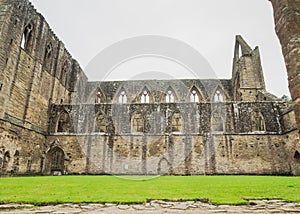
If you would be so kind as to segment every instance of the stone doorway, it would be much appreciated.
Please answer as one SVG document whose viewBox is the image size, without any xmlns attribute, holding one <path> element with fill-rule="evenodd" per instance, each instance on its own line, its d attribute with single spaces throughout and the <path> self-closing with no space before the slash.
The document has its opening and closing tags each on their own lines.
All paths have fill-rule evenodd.
<svg viewBox="0 0 300 214">
<path fill-rule="evenodd" d="M 167 159 L 166 158 L 162 158 L 159 162 L 158 164 L 158 168 L 157 171 L 159 175 L 166 175 L 170 174 L 170 165 Z"/>
<path fill-rule="evenodd" d="M 47 152 L 46 157 L 47 161 L 46 162 L 46 174 L 56 175 L 60 175 L 65 174 L 65 164 L 64 166 L 65 156 L 64 152 L 61 148 L 57 147 L 54 147 Z"/>
</svg>

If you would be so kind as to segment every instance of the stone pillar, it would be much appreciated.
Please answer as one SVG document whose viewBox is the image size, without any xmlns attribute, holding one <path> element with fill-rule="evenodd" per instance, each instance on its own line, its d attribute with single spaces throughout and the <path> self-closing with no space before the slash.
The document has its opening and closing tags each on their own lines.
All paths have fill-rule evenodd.
<svg viewBox="0 0 300 214">
<path fill-rule="evenodd" d="M 299 131 L 300 129 L 300 0 L 270 0 L 273 6 L 274 11 L 275 27 L 276 32 L 279 39 L 282 47 L 282 51 L 285 61 L 288 74 L 289 86 L 294 105 L 294 110 Z"/>
</svg>

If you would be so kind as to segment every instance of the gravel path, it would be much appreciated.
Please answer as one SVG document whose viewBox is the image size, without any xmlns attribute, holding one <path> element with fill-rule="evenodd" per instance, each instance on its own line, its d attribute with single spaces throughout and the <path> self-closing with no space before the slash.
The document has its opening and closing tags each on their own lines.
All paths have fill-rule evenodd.
<svg viewBox="0 0 300 214">
<path fill-rule="evenodd" d="M 200 213 L 300 213 L 300 203 L 292 203 L 280 200 L 251 200 L 250 205 L 236 206 L 224 205 L 216 206 L 211 204 L 198 201 L 170 202 L 158 200 L 156 200 L 143 204 L 121 205 L 107 203 L 105 204 L 62 204 L 58 205 L 37 207 L 30 204 L 6 204 L 0 205 L 0 213 L 3 214 L 5 213 L 10 214 L 14 213 L 17 214 L 31 214 L 35 213 L 44 214 L 48 213 L 55 214 L 74 214 L 78 213 L 97 214 L 116 214 L 120 213 L 127 214 L 150 214 L 173 213 L 202 214 Z"/>
</svg>

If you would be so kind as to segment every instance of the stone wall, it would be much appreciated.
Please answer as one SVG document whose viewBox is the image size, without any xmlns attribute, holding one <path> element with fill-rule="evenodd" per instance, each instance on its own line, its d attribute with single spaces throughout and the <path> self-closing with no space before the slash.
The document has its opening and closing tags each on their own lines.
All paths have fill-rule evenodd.
<svg viewBox="0 0 300 214">
<path fill-rule="evenodd" d="M 50 142 L 58 142 L 62 149 L 73 158 L 67 157 L 71 161 L 66 163 L 68 173 L 107 174 L 202 174 L 300 174 L 298 151 L 299 153 L 300 147 L 295 143 L 299 140 L 297 136 L 297 128 L 293 125 L 294 115 L 292 109 L 287 109 L 284 103 L 266 102 L 237 102 L 215 103 L 171 103 L 149 104 L 107 104 L 65 105 L 56 105 L 52 107 L 51 132 Z M 133 127 L 134 111 L 142 111 L 144 117 L 143 124 L 145 128 L 137 132 Z M 176 112 L 183 115 L 181 131 L 173 130 L 174 122 L 172 118 Z M 220 129 L 214 129 L 213 118 L 216 111 L 220 113 L 224 118 Z M 262 116 L 265 126 L 259 129 L 254 116 L 258 111 Z M 63 125 L 69 128 L 58 130 L 62 113 L 68 115 L 67 119 Z M 97 124 L 106 119 L 103 126 L 107 128 L 102 130 L 97 129 Z M 106 117 L 97 118 L 100 109 Z M 157 115 L 161 118 L 151 119 L 151 115 Z M 82 155 L 75 155 L 80 151 Z M 121 114 L 119 118 L 116 113 Z"/>
<path fill-rule="evenodd" d="M 260 134 L 230 135 L 184 135 L 176 134 L 165 136 L 143 135 L 125 135 L 111 136 L 103 134 L 93 134 L 95 135 L 71 136 L 59 136 L 55 135 L 48 138 L 52 142 L 59 141 L 64 151 L 69 154 L 66 158 L 66 173 L 95 174 L 134 175 L 152 175 L 163 174 L 186 175 L 225 174 L 266 174 L 287 175 L 300 173 L 299 160 L 293 157 L 295 152 L 291 153 L 292 147 L 286 139 L 286 137 L 281 135 Z"/>
<path fill-rule="evenodd" d="M 286 64 L 288 74 L 289 86 L 294 105 L 294 108 L 296 116 L 296 120 L 299 128 L 300 128 L 300 67 L 299 61 L 300 57 L 300 0 L 270 0 L 272 4 L 274 9 L 275 29 L 279 39 L 282 47 L 282 51 Z"/>
<path fill-rule="evenodd" d="M 41 174 L 42 172 L 45 159 L 45 153 L 42 152 L 46 150 L 46 141 L 44 135 L 35 131 L 22 127 L 13 124 L 8 122 L 0 121 L 0 163 L 1 167 L 0 171 L 1 175 L 30 175 Z"/>
<path fill-rule="evenodd" d="M 236 36 L 236 43 L 232 79 L 226 80 L 149 80 L 133 81 L 89 82 L 78 62 L 74 60 L 63 44 L 52 31 L 42 15 L 37 12 L 28 0 L 0 0 L 0 171 L 0 175 L 71 174 L 165 174 L 183 175 L 198 174 L 300 174 L 300 153 L 298 131 L 295 125 L 295 115 L 286 103 L 266 92 L 258 47 L 252 49 L 240 36 Z M 291 58 L 290 65 L 298 66 L 296 52 L 285 50 Z M 287 4 L 294 5 L 289 1 L 274 1 L 275 8 L 279 8 Z M 297 96 L 293 96 L 296 108 L 298 104 Z M 297 81 L 293 81 L 292 88 L 297 88 Z"/>
<path fill-rule="evenodd" d="M 0 4 L 0 113 L 0 168 L 1 174 L 41 174 L 46 160 L 45 154 L 50 145 L 47 145 L 46 137 L 49 127 L 49 111 L 51 103 L 68 103 L 72 100 L 80 101 L 80 97 L 75 94 L 76 84 L 82 84 L 88 80 L 79 65 L 71 56 L 65 48 L 63 43 L 54 34 L 42 15 L 37 12 L 28 0 L 1 0 Z"/>
<path fill-rule="evenodd" d="M 0 6 L 0 10 L 3 14 L 1 22 L 0 53 L 0 59 L 1 69 L 0 78 L 1 82 L 0 101 L 0 118 L 7 120 L 11 120 L 12 118 L 27 127 L 30 128 L 44 131 L 46 133 L 48 129 L 48 111 L 50 103 L 69 103 L 75 88 L 75 81 L 79 79 L 86 82 L 86 78 L 78 64 L 71 56 L 65 48 L 63 44 L 54 34 L 45 20 L 33 7 L 27 0 L 2 0 Z"/>
</svg>

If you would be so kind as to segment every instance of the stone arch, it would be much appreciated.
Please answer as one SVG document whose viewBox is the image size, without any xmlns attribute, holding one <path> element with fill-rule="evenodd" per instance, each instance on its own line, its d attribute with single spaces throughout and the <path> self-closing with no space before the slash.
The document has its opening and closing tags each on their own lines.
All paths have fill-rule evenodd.
<svg viewBox="0 0 300 214">
<path fill-rule="evenodd" d="M 160 175 L 166 175 L 170 174 L 171 168 L 171 166 L 168 160 L 164 157 L 158 162 L 157 174 L 158 173 Z"/>
<path fill-rule="evenodd" d="M 214 102 L 225 102 L 226 100 L 226 95 L 225 91 L 221 85 L 218 85 L 215 89 L 213 93 L 213 95 L 211 99 Z"/>
<path fill-rule="evenodd" d="M 251 131 L 253 132 L 258 131 L 262 132 L 266 131 L 266 126 L 264 117 L 261 112 L 255 111 L 252 113 L 251 120 Z"/>
<path fill-rule="evenodd" d="M 70 117 L 69 113 L 65 110 L 63 110 L 60 114 L 57 120 L 56 127 L 56 132 L 59 133 L 65 133 L 69 132 L 67 133 L 73 132 L 72 123 L 71 117 Z"/>
<path fill-rule="evenodd" d="M 182 133 L 184 129 L 184 123 L 182 115 L 179 111 L 175 111 L 172 116 L 171 121 L 171 132 L 178 132 Z"/>
<path fill-rule="evenodd" d="M 62 175 L 60 174 L 65 174 L 65 153 L 61 147 L 55 146 L 47 151 L 46 156 L 46 165 L 45 169 L 47 174 L 57 174 Z"/>
<path fill-rule="evenodd" d="M 32 22 L 29 22 L 25 27 L 23 33 L 22 32 L 21 48 L 25 50 L 26 51 L 31 51 L 33 43 L 33 38 L 34 38 L 33 34 L 34 26 Z"/>
<path fill-rule="evenodd" d="M 9 151 L 6 151 L 4 154 L 3 158 L 2 167 L 2 171 L 4 172 L 8 170 L 8 166 L 11 158 L 10 155 Z"/>
<path fill-rule="evenodd" d="M 143 116 L 142 113 L 138 112 L 135 112 L 131 117 L 131 132 L 134 133 L 141 133 L 145 132 L 145 121 Z"/>
<path fill-rule="evenodd" d="M 203 97 L 204 97 L 199 89 L 194 85 L 190 88 L 188 98 L 189 98 L 189 102 L 196 103 L 204 100 Z"/>
</svg>

